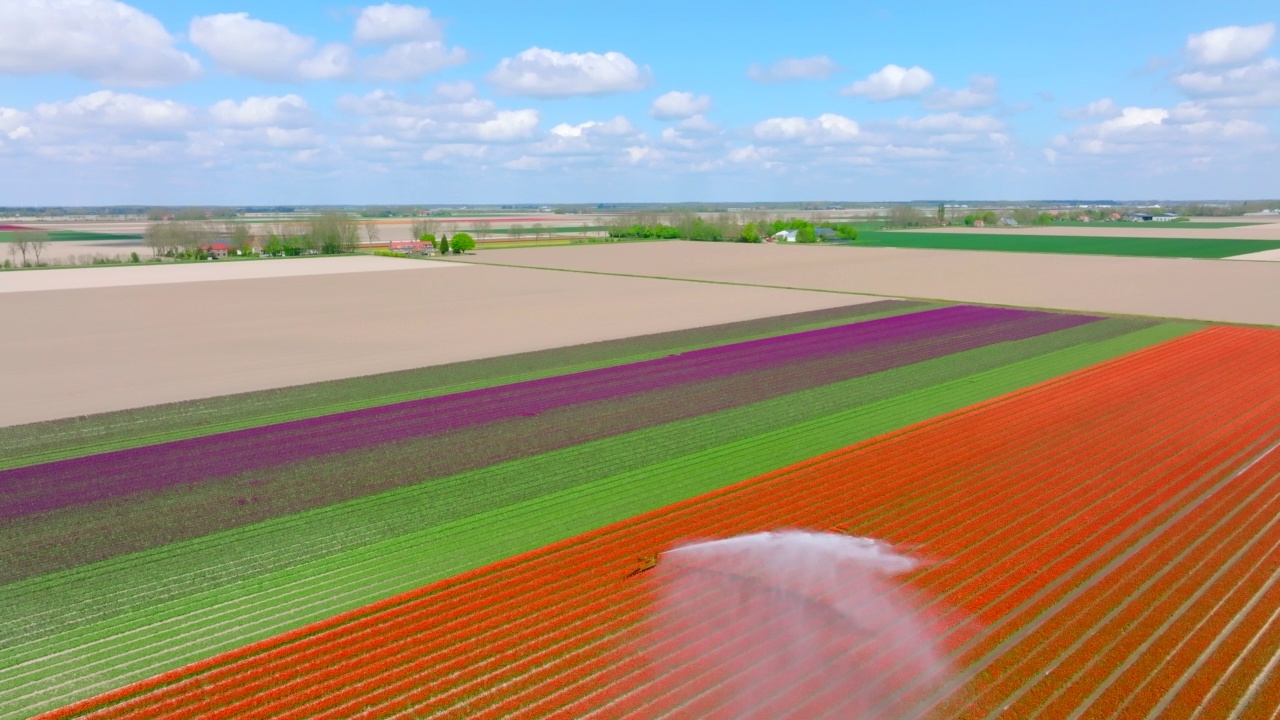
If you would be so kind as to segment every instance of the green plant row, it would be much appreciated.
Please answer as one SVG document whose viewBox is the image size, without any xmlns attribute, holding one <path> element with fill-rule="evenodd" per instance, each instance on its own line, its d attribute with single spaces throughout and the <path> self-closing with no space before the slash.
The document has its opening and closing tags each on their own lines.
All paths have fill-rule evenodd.
<svg viewBox="0 0 1280 720">
<path fill-rule="evenodd" d="M 1108 339 L 1080 344 L 884 399 L 701 449 L 687 448 L 682 455 L 445 522 L 386 537 L 380 541 L 160 603 L 62 632 L 6 633 L 0 669 L 0 716 L 19 708 L 49 708 L 354 608 L 372 601 L 678 501 L 992 397 L 1182 334 L 1192 326 L 1160 325 Z M 1008 359 L 1017 359 L 1011 343 L 996 347 Z M 592 457 L 565 452 L 565 459 Z M 335 511 L 337 506 L 304 515 Z"/>
<path fill-rule="evenodd" d="M 1181 238 L 1043 236 L 1008 233 L 959 233 L 886 231 L 882 232 L 864 232 L 852 245 L 864 247 L 884 247 L 1100 255 L 1147 257 L 1194 258 L 1216 259 L 1280 248 L 1280 241 Z"/>
<path fill-rule="evenodd" d="M 945 307 L 941 304 L 902 302 L 892 308 L 880 303 L 842 308 L 832 313 L 801 313 L 788 318 L 753 321 L 481 360 L 434 368 L 405 371 L 109 413 L 0 429 L 0 469 L 17 467 L 347 411 L 624 364 L 720 345 Z"/>
<path fill-rule="evenodd" d="M 116 599 L 139 606 L 154 601 L 148 590 L 149 576 L 155 575 L 154 585 L 172 596 L 200 591 L 200 587 L 184 584 L 187 577 L 212 585 L 233 582 L 240 576 L 292 565 L 305 555 L 325 552 L 324 548 L 349 546 L 361 538 L 370 543 L 381 537 L 525 499 L 528 493 L 546 493 L 633 467 L 642 467 L 680 456 L 686 446 L 709 447 L 903 395 L 916 390 L 1085 343 L 1109 340 L 1152 325 L 1142 320 L 1109 319 L 1060 332 L 979 348 L 865 377 L 832 384 L 754 404 L 670 423 L 268 521 L 0 586 L 0 605 L 22 610 L 17 626 L 28 630 L 39 625 L 47 614 L 54 614 L 53 627 L 66 627 L 65 609 L 81 604 L 99 614 L 110 611 Z M 371 454 L 355 453 L 312 460 L 287 469 L 312 478 L 324 473 L 359 478 L 369 463 L 383 464 L 417 456 L 423 451 L 413 441 L 381 447 Z M 266 551 L 277 536 L 279 561 L 268 561 Z M 8 639 L 8 625 L 0 621 L 0 639 Z M 419 510 L 411 499 L 422 498 Z"/>
</svg>

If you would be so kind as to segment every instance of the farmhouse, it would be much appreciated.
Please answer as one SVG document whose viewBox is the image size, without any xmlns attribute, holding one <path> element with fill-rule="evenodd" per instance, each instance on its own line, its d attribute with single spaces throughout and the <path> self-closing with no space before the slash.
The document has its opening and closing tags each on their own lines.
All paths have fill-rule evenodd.
<svg viewBox="0 0 1280 720">
<path fill-rule="evenodd" d="M 394 252 L 411 253 L 417 253 L 421 254 L 425 252 L 429 244 L 419 241 L 411 240 L 409 241 L 392 241 L 389 246 L 389 249 Z"/>
<path fill-rule="evenodd" d="M 230 248 L 226 243 L 214 243 L 207 245 L 202 245 L 201 249 L 205 251 L 208 256 L 212 258 L 224 258 L 228 257 Z"/>
<path fill-rule="evenodd" d="M 780 242 L 784 241 L 787 242 L 797 242 L 798 230 L 783 230 L 773 235 L 774 240 Z"/>
<path fill-rule="evenodd" d="M 1164 213 L 1151 216 L 1150 220 L 1156 222 L 1170 222 L 1176 220 L 1179 216 L 1173 213 Z"/>
</svg>

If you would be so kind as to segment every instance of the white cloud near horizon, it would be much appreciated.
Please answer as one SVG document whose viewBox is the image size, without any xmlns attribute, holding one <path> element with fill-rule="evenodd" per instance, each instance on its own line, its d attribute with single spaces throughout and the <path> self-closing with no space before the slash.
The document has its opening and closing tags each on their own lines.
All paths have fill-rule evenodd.
<svg viewBox="0 0 1280 720">
<path fill-rule="evenodd" d="M 485 78 L 500 94 L 546 98 L 598 95 L 638 91 L 647 88 L 652 82 L 650 69 L 639 66 L 624 54 L 612 51 L 604 53 L 565 53 L 534 46 L 510 58 L 504 58 Z"/>
<path fill-rule="evenodd" d="M 648 114 L 655 119 L 666 120 L 686 119 L 696 115 L 703 115 L 710 110 L 712 103 L 710 96 L 706 95 L 696 95 L 691 92 L 671 91 L 660 96 L 653 101 Z"/>
<path fill-rule="evenodd" d="M 826 79 L 840 69 L 838 64 L 825 55 L 800 58 L 788 57 L 766 66 L 756 63 L 748 67 L 747 76 L 757 83 L 770 84 L 815 79 Z"/>
<path fill-rule="evenodd" d="M 456 92 L 459 88 L 449 87 L 454 93 L 450 99 L 436 98 L 423 102 L 404 100 L 391 91 L 377 90 L 362 96 L 345 95 L 339 98 L 336 105 L 340 111 L 365 117 L 365 125 L 358 131 L 359 135 L 389 138 L 404 145 L 432 141 L 456 141 L 505 143 L 533 138 L 540 122 L 540 113 L 535 109 L 499 109 L 493 102 L 475 97 L 465 97 Z"/>
<path fill-rule="evenodd" d="M 934 84 L 934 75 L 920 66 L 905 68 L 892 63 L 862 80 L 857 81 L 841 90 L 841 94 L 846 95 L 864 97 L 872 100 L 881 101 L 920 96 Z"/>
<path fill-rule="evenodd" d="M 0 12 L 0 74 L 29 75 L 52 73 L 67 73 L 107 85 L 134 87 L 156 87 L 176 84 L 194 79 L 202 71 L 198 60 L 175 47 L 176 40 L 156 18 L 117 0 L 28 0 L 23 2 L 6 2 Z"/>
<path fill-rule="evenodd" d="M 1275 38 L 1276 28 L 1275 23 L 1265 23 L 1252 26 L 1228 26 L 1212 29 L 1202 33 L 1190 35 L 1184 48 L 1189 64 L 1194 67 L 1210 67 L 1238 65 L 1256 59 L 1269 48 Z"/>
</svg>

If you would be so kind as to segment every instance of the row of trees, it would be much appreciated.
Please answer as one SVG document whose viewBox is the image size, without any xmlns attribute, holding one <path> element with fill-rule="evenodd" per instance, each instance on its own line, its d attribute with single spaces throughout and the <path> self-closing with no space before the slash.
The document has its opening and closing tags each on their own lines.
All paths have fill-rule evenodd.
<svg viewBox="0 0 1280 720">
<path fill-rule="evenodd" d="M 16 231 L 12 233 L 13 237 L 8 244 L 8 253 L 11 259 L 5 263 L 22 267 L 42 265 L 41 257 L 49 241 L 49 234 L 41 229 L 31 231 Z M 30 257 L 34 262 L 29 261 Z"/>
<path fill-rule="evenodd" d="M 265 224 L 258 226 L 263 252 L 272 255 L 337 254 L 355 251 L 360 241 L 360 224 L 347 213 L 327 212 L 299 222 Z M 245 255 L 252 251 L 255 235 L 248 224 L 241 222 L 230 223 L 206 219 L 202 220 L 171 220 L 149 224 L 144 235 L 144 242 L 155 257 L 169 257 L 187 259 L 204 259 L 209 245 L 223 243 Z M 367 223 L 364 229 L 376 239 L 376 226 Z"/>
<path fill-rule="evenodd" d="M 780 232 L 794 230 L 798 242 L 818 242 L 817 226 L 810 221 L 798 218 L 773 218 L 761 214 L 716 216 L 712 221 L 690 212 L 663 217 L 626 216 L 607 229 L 610 238 L 667 239 L 681 239 L 717 242 L 723 241 L 757 243 Z M 827 226 L 837 237 L 851 241 L 857 238 L 857 228 L 850 224 L 837 223 Z"/>
</svg>

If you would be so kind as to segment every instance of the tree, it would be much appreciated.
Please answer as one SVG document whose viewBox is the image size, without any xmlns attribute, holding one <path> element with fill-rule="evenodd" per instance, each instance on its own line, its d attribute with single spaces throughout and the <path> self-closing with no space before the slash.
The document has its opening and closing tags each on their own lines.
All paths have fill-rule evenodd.
<svg viewBox="0 0 1280 720">
<path fill-rule="evenodd" d="M 474 221 L 473 228 L 477 236 L 483 236 L 490 233 L 492 225 L 491 221 L 484 219 Z M 455 234 L 455 248 L 458 235 Z"/>
<path fill-rule="evenodd" d="M 937 211 L 937 220 L 939 225 L 946 225 L 946 208 L 945 204 L 939 204 Z"/>
<path fill-rule="evenodd" d="M 420 242 L 430 245 L 433 247 L 435 247 L 437 243 L 436 238 L 433 234 L 425 233 L 418 238 Z"/>
<path fill-rule="evenodd" d="M 347 213 L 332 211 L 327 211 L 310 221 L 306 239 L 307 248 L 325 254 L 336 254 L 354 251 L 359 242 L 359 229 L 357 221 Z"/>
<path fill-rule="evenodd" d="M 893 206 L 890 215 L 889 224 L 894 227 L 902 228 L 913 227 L 918 227 L 922 225 L 926 222 L 927 215 L 923 215 L 918 209 L 910 205 L 904 204 Z"/>
<path fill-rule="evenodd" d="M 426 235 L 430 235 L 435 236 L 439 230 L 439 223 L 435 220 L 424 217 L 419 217 L 410 222 L 410 228 L 412 236 L 420 240 Z"/>
<path fill-rule="evenodd" d="M 367 244 L 372 245 L 378 244 L 380 239 L 380 231 L 378 225 L 372 222 L 367 222 L 362 224 L 362 228 L 364 232 Z"/>
<path fill-rule="evenodd" d="M 49 240 L 49 234 L 42 230 L 28 232 L 28 243 L 31 251 L 35 258 L 35 263 L 38 267 L 41 263 L 41 254 L 45 249 Z"/>
<path fill-rule="evenodd" d="M 233 228 L 230 235 L 230 244 L 234 246 L 244 254 L 249 254 L 252 250 L 252 246 L 253 236 L 247 225 L 243 223 L 236 223 Z"/>
<path fill-rule="evenodd" d="M 472 250 L 476 247 L 476 243 L 473 237 L 467 233 L 464 232 L 455 234 L 451 246 L 454 252 L 458 254 L 463 254 Z"/>
<path fill-rule="evenodd" d="M 442 256 L 450 254 L 450 244 L 447 235 L 442 235 L 439 244 L 439 251 Z"/>
<path fill-rule="evenodd" d="M 26 235 L 26 231 L 18 231 L 13 234 L 13 239 L 10 243 L 9 252 L 10 256 L 14 258 L 15 264 L 17 261 L 17 256 L 21 253 L 21 266 L 27 266 L 27 257 L 30 247 Z"/>
<path fill-rule="evenodd" d="M 523 224 L 513 224 L 510 228 L 510 233 L 513 238 L 517 240 L 521 239 L 525 233 L 526 229 Z"/>
<path fill-rule="evenodd" d="M 740 241 L 750 243 L 761 243 L 761 238 L 755 222 L 749 222 L 742 226 L 740 233 Z"/>
</svg>

